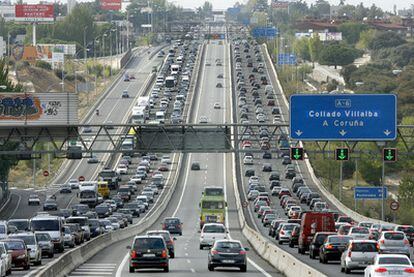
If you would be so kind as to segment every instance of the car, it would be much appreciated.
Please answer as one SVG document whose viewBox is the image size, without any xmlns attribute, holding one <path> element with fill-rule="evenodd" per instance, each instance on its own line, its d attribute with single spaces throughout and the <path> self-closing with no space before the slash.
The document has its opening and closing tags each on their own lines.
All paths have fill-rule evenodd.
<svg viewBox="0 0 414 277">
<path fill-rule="evenodd" d="M 172 238 L 170 232 L 167 230 L 150 230 L 152 231 L 147 231 L 146 235 L 149 236 L 162 236 L 167 246 L 168 252 L 170 258 L 174 258 L 175 257 L 175 253 L 174 242 L 176 239 L 177 238 Z"/>
<path fill-rule="evenodd" d="M 72 189 L 70 185 L 68 184 L 63 184 L 60 188 L 59 192 L 62 193 L 71 193 L 72 191 Z"/>
<path fill-rule="evenodd" d="M 116 173 L 118 174 L 122 174 L 123 175 L 127 174 L 128 170 L 128 167 L 124 164 L 119 164 L 116 169 Z"/>
<path fill-rule="evenodd" d="M 400 231 L 385 231 L 380 234 L 379 240 L 378 238 L 379 248 L 379 252 L 382 254 L 402 254 L 406 255 L 410 258 L 410 245 L 408 240 L 404 232 Z"/>
<path fill-rule="evenodd" d="M 373 263 L 365 268 L 364 272 L 364 276 L 374 277 L 389 276 L 411 276 L 414 272 L 414 268 L 412 263 L 408 257 L 404 255 L 392 254 L 379 254 L 375 256 Z"/>
<path fill-rule="evenodd" d="M 272 165 L 268 163 L 264 163 L 266 164 L 263 164 L 262 169 L 263 172 L 271 172 L 272 170 Z"/>
<path fill-rule="evenodd" d="M 243 159 L 243 164 L 246 165 L 252 165 L 254 164 L 254 160 L 253 157 L 249 156 L 245 156 Z"/>
<path fill-rule="evenodd" d="M 198 162 L 192 162 L 191 166 L 191 170 L 200 170 L 201 168 L 200 167 L 200 163 Z"/>
<path fill-rule="evenodd" d="M 254 200 L 259 196 L 259 191 L 257 190 L 250 190 L 247 197 L 249 201 L 253 201 Z"/>
<path fill-rule="evenodd" d="M 167 230 L 172 234 L 179 234 L 181 237 L 182 233 L 182 226 L 183 224 L 179 218 L 175 217 L 167 217 L 166 219 L 165 217 L 162 223 L 162 228 L 163 230 Z"/>
<path fill-rule="evenodd" d="M 169 171 L 169 168 L 167 164 L 165 163 L 160 163 L 160 165 L 158 167 L 158 171 L 165 172 L 165 171 Z"/>
<path fill-rule="evenodd" d="M 225 240 L 217 240 L 212 247 L 209 252 L 208 257 L 208 270 L 213 272 L 216 267 L 239 267 L 241 272 L 247 272 L 247 252 L 249 249 L 242 246 L 241 242 L 236 240 Z"/>
<path fill-rule="evenodd" d="M 319 255 L 319 259 L 320 263 L 324 263 L 325 264 L 332 260 L 336 261 L 341 259 L 342 254 L 346 247 L 348 243 L 352 240 L 352 236 L 334 235 L 330 235 L 325 239 L 324 243 L 320 246 Z"/>
<path fill-rule="evenodd" d="M 93 154 L 88 158 L 87 163 L 90 164 L 94 164 L 99 163 L 99 160 L 97 156 Z"/>
<path fill-rule="evenodd" d="M 73 189 L 79 189 L 79 181 L 76 179 L 70 179 L 68 183 L 71 187 Z"/>
<path fill-rule="evenodd" d="M 28 253 L 30 261 L 31 262 L 36 266 L 41 265 L 42 261 L 42 255 L 41 248 L 40 248 L 36 237 L 34 233 L 30 232 L 24 232 L 26 233 L 10 234 L 9 237 L 11 239 L 18 239 L 23 240 L 25 244 L 30 251 L 28 249 Z"/>
<path fill-rule="evenodd" d="M 42 256 L 46 256 L 49 258 L 53 258 L 54 256 L 54 244 L 53 244 L 51 236 L 47 232 L 43 232 L 39 231 L 40 232 L 35 232 L 35 234 L 39 247 L 40 247 Z"/>
<path fill-rule="evenodd" d="M 10 233 L 10 227 L 15 227 L 15 232 L 26 232 L 30 231 L 30 229 L 29 224 L 30 224 L 28 219 L 9 219 L 7 223 L 9 231 Z"/>
<path fill-rule="evenodd" d="M 127 90 L 124 90 L 122 93 L 121 97 L 124 98 L 129 98 L 129 94 Z"/>
<path fill-rule="evenodd" d="M 9 254 L 5 244 L 6 243 L 0 242 L 0 257 L 1 261 L 2 271 L 4 274 L 4 276 L 9 275 L 11 274 L 12 270 L 12 256 L 10 252 Z"/>
<path fill-rule="evenodd" d="M 348 236 L 350 236 L 354 239 L 363 239 L 361 240 L 367 239 L 365 240 L 369 239 L 369 229 L 365 227 L 361 227 L 356 226 L 352 227 L 351 227 L 348 233 Z"/>
<path fill-rule="evenodd" d="M 298 222 L 298 225 L 294 227 L 294 228 L 291 233 L 291 235 L 289 241 L 289 247 L 292 248 L 296 245 L 298 245 L 298 241 L 300 232 L 300 226 Z"/>
<path fill-rule="evenodd" d="M 134 273 L 136 269 L 147 268 L 161 268 L 165 272 L 169 272 L 169 264 L 168 251 L 167 246 L 162 236 L 135 236 L 131 245 L 126 248 L 130 250 L 129 257 L 129 272 Z"/>
<path fill-rule="evenodd" d="M 223 74 L 218 74 L 217 77 L 218 79 L 222 79 L 223 78 Z"/>
<path fill-rule="evenodd" d="M 161 163 L 170 164 L 172 163 L 172 161 L 170 157 L 171 156 L 165 155 L 161 158 Z"/>
<path fill-rule="evenodd" d="M 92 133 L 92 127 L 90 126 L 85 126 L 83 129 L 83 133 Z"/>
<path fill-rule="evenodd" d="M 214 103 L 214 107 L 213 105 L 214 109 L 221 109 L 221 106 L 219 102 Z"/>
<path fill-rule="evenodd" d="M 200 240 L 199 247 L 200 250 L 205 249 L 203 248 L 207 246 L 209 247 L 213 246 L 216 240 L 225 239 L 229 238 L 228 237 L 228 232 L 223 224 L 219 223 L 205 223 L 202 228 L 200 236 Z"/>
<path fill-rule="evenodd" d="M 282 244 L 285 242 L 289 242 L 292 234 L 293 229 L 297 226 L 299 226 L 299 224 L 293 223 L 283 223 L 283 224 L 280 229 L 277 238 L 278 236 L 278 244 Z"/>
<path fill-rule="evenodd" d="M 38 206 L 39 204 L 40 206 L 40 199 L 38 195 L 36 194 L 30 194 L 28 200 L 28 204 L 29 206 L 34 205 Z"/>
<path fill-rule="evenodd" d="M 414 245 L 414 226 L 410 225 L 397 225 L 394 230 L 396 231 L 400 231 L 404 232 L 411 245 Z"/>
<path fill-rule="evenodd" d="M 23 240 L 14 238 L 9 238 L 0 241 L 1 242 L 5 245 L 7 252 L 11 254 L 12 258 L 12 267 L 14 268 L 21 267 L 25 270 L 29 270 L 30 268 L 30 259 L 27 246 Z"/>
<path fill-rule="evenodd" d="M 58 206 L 56 200 L 55 200 L 51 198 L 48 199 L 47 198 L 43 204 L 43 211 L 56 211 L 58 210 Z"/>
<path fill-rule="evenodd" d="M 309 256 L 311 259 L 315 259 L 319 254 L 320 247 L 322 246 L 326 238 L 331 235 L 335 235 L 337 233 L 333 232 L 317 232 L 313 237 L 309 245 Z"/>
<path fill-rule="evenodd" d="M 369 265 L 373 263 L 374 259 L 378 253 L 378 245 L 376 241 L 372 240 L 350 240 L 344 251 L 341 256 L 341 272 L 345 272 L 347 274 L 351 273 L 352 270 L 358 270 L 365 269 Z"/>
<path fill-rule="evenodd" d="M 199 119 L 199 123 L 204 124 L 208 123 L 208 118 L 205 116 L 201 116 Z"/>
</svg>

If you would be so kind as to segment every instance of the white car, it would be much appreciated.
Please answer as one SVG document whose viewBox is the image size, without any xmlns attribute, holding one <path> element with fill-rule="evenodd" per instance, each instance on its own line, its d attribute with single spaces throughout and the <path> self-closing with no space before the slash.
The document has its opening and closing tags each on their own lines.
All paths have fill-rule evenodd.
<svg viewBox="0 0 414 277">
<path fill-rule="evenodd" d="M 126 165 L 122 164 L 119 164 L 116 170 L 117 175 L 118 174 L 127 174 L 128 169 Z"/>
<path fill-rule="evenodd" d="M 79 181 L 76 179 L 70 179 L 68 184 L 71 186 L 71 189 L 79 189 Z"/>
<path fill-rule="evenodd" d="M 208 246 L 209 247 L 213 246 L 216 240 L 228 239 L 228 232 L 223 224 L 219 223 L 207 223 L 203 225 L 203 226 L 200 237 L 200 243 L 199 247 L 201 251 L 204 247 Z"/>
<path fill-rule="evenodd" d="M 172 163 L 170 156 L 163 156 L 161 160 L 161 163 L 170 164 Z"/>
<path fill-rule="evenodd" d="M 214 103 L 214 107 L 213 105 L 214 109 L 220 109 L 221 107 L 220 103 L 219 104 L 218 102 Z"/>
<path fill-rule="evenodd" d="M 11 253 L 8 253 L 8 251 L 4 243 L 2 242 L 0 242 L 0 253 L 1 265 L 2 271 L 1 269 L 2 275 L 4 272 L 4 276 L 10 274 L 12 270 L 12 258 Z"/>
<path fill-rule="evenodd" d="M 208 118 L 205 116 L 201 116 L 199 120 L 199 123 L 208 123 Z"/>
<path fill-rule="evenodd" d="M 288 211 L 288 217 L 291 218 L 294 214 L 294 213 L 298 212 L 298 213 L 302 212 L 302 208 L 299 206 L 291 206 Z"/>
<path fill-rule="evenodd" d="M 40 199 L 38 195 L 36 194 L 33 194 L 29 195 L 28 202 L 29 207 L 31 205 L 40 205 Z"/>
<path fill-rule="evenodd" d="M 354 237 L 352 238 L 355 240 L 359 239 L 362 240 L 368 240 L 370 235 L 369 233 L 369 229 L 366 227 L 360 227 L 354 226 L 356 227 L 352 227 L 349 229 L 348 236 Z"/>
<path fill-rule="evenodd" d="M 142 179 L 141 176 L 133 175 L 135 176 L 133 176 L 130 178 L 130 182 L 134 182 L 136 184 L 140 184 L 142 183 Z"/>
<path fill-rule="evenodd" d="M 414 268 L 410 260 L 406 255 L 396 254 L 378 254 L 374 259 L 373 264 L 366 267 L 364 271 L 364 276 L 367 277 L 395 276 L 413 276 L 414 272 Z"/>
<path fill-rule="evenodd" d="M 243 164 L 246 165 L 253 165 L 253 157 L 249 156 L 245 156 L 243 159 Z"/>
<path fill-rule="evenodd" d="M 252 201 L 256 199 L 259 195 L 259 191 L 257 190 L 251 190 L 248 194 L 247 198 L 248 198 L 249 201 Z"/>
</svg>

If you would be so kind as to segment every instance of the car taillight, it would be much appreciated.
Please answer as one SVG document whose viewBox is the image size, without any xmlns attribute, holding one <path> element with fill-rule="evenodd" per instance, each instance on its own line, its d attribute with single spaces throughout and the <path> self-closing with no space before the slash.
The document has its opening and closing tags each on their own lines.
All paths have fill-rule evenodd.
<svg viewBox="0 0 414 277">
<path fill-rule="evenodd" d="M 403 270 L 405 271 L 403 272 L 410 273 L 414 274 L 414 268 L 407 268 Z"/>
<path fill-rule="evenodd" d="M 282 229 L 280 232 L 281 235 L 285 235 L 285 233 Z"/>
<path fill-rule="evenodd" d="M 385 240 L 380 240 L 379 242 L 380 244 L 384 244 L 385 242 Z"/>
<path fill-rule="evenodd" d="M 167 256 L 167 251 L 165 250 L 163 250 L 161 254 L 162 259 L 163 258 L 166 258 Z"/>
<path fill-rule="evenodd" d="M 374 271 L 378 273 L 382 273 L 387 272 L 387 269 L 383 267 L 378 267 L 380 268 L 376 268 Z"/>
<path fill-rule="evenodd" d="M 211 254 L 213 255 L 217 255 L 219 252 L 216 250 L 211 250 Z"/>
<path fill-rule="evenodd" d="M 130 257 L 132 258 L 136 258 L 137 256 L 137 254 L 135 250 L 133 250 L 132 252 L 131 250 Z"/>
<path fill-rule="evenodd" d="M 247 252 L 243 250 L 242 250 L 238 253 L 241 255 L 246 255 Z"/>
<path fill-rule="evenodd" d="M 166 224 L 162 224 L 162 228 L 165 229 L 166 229 Z"/>
<path fill-rule="evenodd" d="M 326 249 L 333 249 L 333 245 L 329 244 L 327 244 L 326 247 Z"/>
<path fill-rule="evenodd" d="M 348 253 L 348 257 L 351 257 L 352 253 L 352 251 L 349 251 Z"/>
<path fill-rule="evenodd" d="M 406 239 L 404 239 L 404 244 L 409 245 L 409 241 Z"/>
</svg>

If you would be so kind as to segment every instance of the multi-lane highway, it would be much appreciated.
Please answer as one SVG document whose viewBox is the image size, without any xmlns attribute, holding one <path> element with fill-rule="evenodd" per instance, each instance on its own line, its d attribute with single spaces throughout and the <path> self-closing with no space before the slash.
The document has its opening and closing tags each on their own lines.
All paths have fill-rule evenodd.
<svg viewBox="0 0 414 277">
<path fill-rule="evenodd" d="M 151 229 L 160 229 L 163 216 L 176 216 L 181 218 L 184 223 L 183 236 L 178 237 L 175 243 L 176 251 L 176 257 L 170 260 L 170 273 L 174 276 L 192 276 L 196 274 L 210 274 L 207 268 L 207 250 L 199 250 L 199 210 L 198 205 L 204 186 L 224 186 L 228 203 L 227 225 L 232 238 L 241 240 L 244 245 L 249 246 L 241 234 L 237 216 L 233 186 L 232 161 L 232 154 L 188 154 L 185 158 L 184 169 L 178 180 L 177 186 L 169 203 L 169 207 L 153 226 Z M 200 86 L 197 94 L 193 99 L 192 108 L 191 123 L 197 123 L 200 116 L 207 116 L 210 123 L 218 123 L 231 122 L 231 90 L 228 45 L 222 41 L 215 41 L 206 45 L 206 53 L 199 76 L 200 80 Z M 94 267 L 108 268 L 104 275 L 113 274 L 117 276 L 129 276 L 128 265 L 128 253 L 125 247 L 131 243 L 132 238 L 112 245 L 102 251 L 86 262 L 84 266 L 89 267 L 92 273 Z M 252 250 L 249 254 L 248 272 L 249 276 L 279 276 L 278 272 L 259 257 Z M 197 160 L 201 165 L 201 171 L 190 171 L 190 163 Z M 219 270 L 217 274 L 226 276 L 232 274 L 234 270 Z M 215 66 L 215 59 L 224 61 L 223 66 Z M 211 88 L 218 82 L 223 82 L 223 88 Z M 214 109 L 213 105 L 217 102 L 221 104 L 221 109 Z M 218 74 L 224 74 L 224 79 L 217 79 Z M 150 275 L 154 276 L 158 274 L 150 270 Z M 95 270 L 95 275 L 104 270 Z M 144 271 L 139 275 L 145 275 Z"/>
</svg>

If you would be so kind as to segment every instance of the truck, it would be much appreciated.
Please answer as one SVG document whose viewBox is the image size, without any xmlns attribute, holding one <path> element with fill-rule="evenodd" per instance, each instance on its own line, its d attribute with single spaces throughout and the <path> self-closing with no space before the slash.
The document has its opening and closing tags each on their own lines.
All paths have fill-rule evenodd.
<svg viewBox="0 0 414 277">
<path fill-rule="evenodd" d="M 135 145 L 135 139 L 134 137 L 126 136 L 123 139 L 122 137 L 121 148 L 121 152 L 125 155 L 131 156 L 132 157 L 134 153 Z"/>
<path fill-rule="evenodd" d="M 98 174 L 98 180 L 100 181 L 104 181 L 108 182 L 108 185 L 111 190 L 115 190 L 118 189 L 119 179 L 119 177 L 115 171 L 107 168 L 103 170 Z"/>
<path fill-rule="evenodd" d="M 134 107 L 132 111 L 131 119 L 131 123 L 134 124 L 144 124 L 146 119 L 148 118 L 148 112 L 146 108 L 144 107 Z"/>
</svg>

